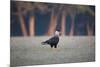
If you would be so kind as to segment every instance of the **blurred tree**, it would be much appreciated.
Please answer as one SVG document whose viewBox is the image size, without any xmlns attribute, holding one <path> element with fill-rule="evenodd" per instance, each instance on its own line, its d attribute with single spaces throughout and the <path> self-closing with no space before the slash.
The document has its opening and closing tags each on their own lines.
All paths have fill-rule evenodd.
<svg viewBox="0 0 100 67">
<path fill-rule="evenodd" d="M 51 13 L 51 17 L 49 27 L 47 32 L 46 35 L 53 35 L 56 28 L 57 22 L 57 14 L 56 16 L 57 5 L 55 4 L 51 4 L 48 6 L 50 6 L 49 10 Z"/>
<path fill-rule="evenodd" d="M 71 36 L 74 35 L 74 27 L 75 15 L 79 13 L 84 13 L 85 14 L 87 12 L 93 16 L 95 15 L 93 11 L 91 10 L 89 6 L 81 5 L 72 6 L 74 5 L 70 6 L 69 11 L 68 11 L 71 17 L 72 22 L 71 27 L 70 34 Z M 88 30 L 87 28 L 88 32 L 88 33 L 91 32 L 93 30 L 90 31 L 90 29 L 88 23 L 87 24 L 88 28 L 87 26 Z M 92 24 L 92 23 L 91 22 L 91 24 Z"/>
<path fill-rule="evenodd" d="M 70 31 L 69 35 L 72 36 L 74 35 L 75 18 L 76 14 L 81 13 L 85 13 L 83 14 L 88 13 L 92 16 L 95 16 L 95 14 L 93 10 L 92 9 L 91 10 L 89 6 L 81 5 L 77 5 L 73 6 L 75 5 L 60 4 L 53 4 L 49 3 L 35 2 L 36 3 L 32 2 L 18 1 L 14 1 L 16 2 L 17 10 L 16 14 L 19 16 L 20 24 L 22 32 L 23 35 L 26 36 L 28 35 L 28 33 L 26 29 L 25 20 L 24 15 L 27 15 L 25 14 L 30 13 L 29 24 L 29 36 L 35 36 L 35 11 L 38 11 L 43 14 L 48 12 L 51 13 L 50 23 L 49 24 L 48 31 L 45 33 L 48 35 L 53 35 L 57 27 L 58 24 L 60 29 L 61 27 L 61 34 L 64 35 L 65 35 L 66 31 L 65 24 L 66 26 L 66 19 L 67 15 L 70 15 L 71 19 L 71 24 Z M 89 35 L 93 35 L 94 23 L 90 21 L 88 22 L 87 23 L 87 34 Z M 61 19 L 61 21 L 57 21 L 60 19 Z M 91 28 L 90 26 L 91 23 Z"/>
<path fill-rule="evenodd" d="M 66 22 L 67 10 L 68 6 L 66 5 L 61 5 L 60 8 L 62 8 L 61 11 L 61 35 L 65 35 L 66 31 L 65 33 L 66 29 L 65 28 Z"/>
<path fill-rule="evenodd" d="M 94 26 L 93 28 L 95 20 L 94 22 L 90 21 L 92 16 L 93 18 L 95 15 L 94 11 L 88 6 L 84 6 L 86 5 L 82 6 L 81 5 L 77 7 L 78 11 L 85 12 L 87 12 L 89 14 L 86 27 L 87 27 L 87 35 L 91 36 L 92 35 L 93 35 L 94 30 L 93 32 L 94 28 L 93 30 Z"/>
<path fill-rule="evenodd" d="M 27 36 L 28 35 L 25 24 L 25 21 L 22 11 L 23 2 L 16 2 L 17 9 L 20 22 L 22 32 L 23 36 Z"/>
</svg>

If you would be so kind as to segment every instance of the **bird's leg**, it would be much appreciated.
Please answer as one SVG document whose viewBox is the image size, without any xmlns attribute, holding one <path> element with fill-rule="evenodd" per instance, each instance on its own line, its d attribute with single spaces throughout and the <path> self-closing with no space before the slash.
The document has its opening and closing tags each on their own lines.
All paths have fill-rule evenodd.
<svg viewBox="0 0 100 67">
<path fill-rule="evenodd" d="M 52 49 L 53 47 L 53 45 L 49 45 L 51 46 Z"/>
<path fill-rule="evenodd" d="M 57 48 L 57 45 L 54 45 L 54 48 Z"/>
</svg>

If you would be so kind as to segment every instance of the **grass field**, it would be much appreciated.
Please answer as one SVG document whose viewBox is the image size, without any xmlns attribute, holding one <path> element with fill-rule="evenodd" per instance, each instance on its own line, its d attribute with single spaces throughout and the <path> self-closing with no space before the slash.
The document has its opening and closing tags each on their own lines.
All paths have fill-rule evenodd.
<svg viewBox="0 0 100 67">
<path fill-rule="evenodd" d="M 85 62 L 88 62 L 95 61 L 95 38 L 94 36 L 86 37 L 88 36 L 83 36 L 69 37 L 65 36 L 67 37 L 60 37 L 60 42 L 59 40 L 58 48 L 50 48 L 50 46 L 48 45 L 42 45 L 41 42 L 46 40 L 50 37 L 44 36 L 39 36 L 41 37 L 37 36 L 39 37 L 11 37 L 10 42 L 11 40 L 10 44 L 11 58 L 10 57 L 11 62 L 11 66 L 18 66 L 33 65 L 38 65 L 42 64 L 40 65 L 47 64 L 52 64 L 67 63 Z"/>
</svg>

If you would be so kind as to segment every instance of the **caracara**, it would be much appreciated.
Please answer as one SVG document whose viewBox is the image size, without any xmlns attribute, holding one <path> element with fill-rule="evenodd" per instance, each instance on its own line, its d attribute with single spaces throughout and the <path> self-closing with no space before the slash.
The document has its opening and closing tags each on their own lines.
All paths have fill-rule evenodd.
<svg viewBox="0 0 100 67">
<path fill-rule="evenodd" d="M 60 33 L 59 31 L 56 31 L 53 36 L 52 38 L 51 36 L 51 38 L 47 40 L 42 42 L 42 46 L 43 45 L 47 44 L 51 46 L 51 48 L 54 48 L 52 47 L 57 48 L 57 45 L 59 41 L 59 37 Z"/>
</svg>

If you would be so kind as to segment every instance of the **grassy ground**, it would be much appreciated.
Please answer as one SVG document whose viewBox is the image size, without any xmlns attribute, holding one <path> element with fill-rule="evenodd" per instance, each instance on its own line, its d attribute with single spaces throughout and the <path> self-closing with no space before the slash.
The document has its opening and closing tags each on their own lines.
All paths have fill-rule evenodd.
<svg viewBox="0 0 100 67">
<path fill-rule="evenodd" d="M 88 62 L 95 61 L 95 38 L 93 36 L 89 37 L 84 36 L 78 37 L 80 36 L 72 37 L 60 37 L 60 42 L 59 40 L 58 48 L 54 49 L 56 48 L 50 48 L 50 46 L 48 45 L 41 45 L 41 42 L 46 40 L 50 37 L 42 36 L 44 37 L 11 37 L 11 44 L 10 42 L 11 48 L 11 66 L 18 66 L 33 65 L 47 64 L 51 64 L 66 63 L 84 62 Z"/>
</svg>

